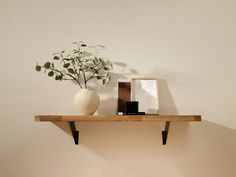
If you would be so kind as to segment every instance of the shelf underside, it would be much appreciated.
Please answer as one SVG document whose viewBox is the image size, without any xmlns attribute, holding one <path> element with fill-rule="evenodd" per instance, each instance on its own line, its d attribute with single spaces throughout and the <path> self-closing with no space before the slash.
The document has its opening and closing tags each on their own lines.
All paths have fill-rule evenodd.
<svg viewBox="0 0 236 177">
<path fill-rule="evenodd" d="M 54 122 L 72 122 L 70 121 L 79 122 L 184 122 L 201 121 L 201 116 L 199 115 L 36 115 L 35 117 L 35 121 L 41 122 L 45 121 Z"/>
</svg>

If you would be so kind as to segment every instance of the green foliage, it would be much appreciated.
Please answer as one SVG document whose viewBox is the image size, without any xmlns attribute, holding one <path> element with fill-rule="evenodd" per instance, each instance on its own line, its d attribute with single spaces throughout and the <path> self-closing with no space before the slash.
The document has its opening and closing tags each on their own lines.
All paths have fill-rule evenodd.
<svg viewBox="0 0 236 177">
<path fill-rule="evenodd" d="M 37 65 L 36 65 L 35 69 L 37 70 L 35 71 L 39 71 L 37 72 L 41 71 L 41 66 Z"/>
<path fill-rule="evenodd" d="M 87 88 L 87 84 L 89 80 L 95 79 L 100 81 L 103 85 L 110 82 L 111 79 L 110 74 L 113 67 L 111 62 L 98 57 L 96 57 L 91 53 L 85 50 L 81 50 L 82 48 L 86 48 L 87 46 L 85 43 L 81 42 L 77 43 L 77 42 L 72 43 L 77 47 L 71 51 L 69 54 L 66 54 L 65 50 L 53 54 L 52 61 L 48 61 L 46 62 L 42 65 L 36 64 L 35 68 L 37 72 L 43 71 L 41 70 L 44 69 L 44 72 L 47 72 L 49 77 L 54 77 L 56 81 L 68 80 L 72 80 L 76 81 L 81 88 Z M 52 62 L 53 61 L 57 62 L 58 66 Z"/>
<path fill-rule="evenodd" d="M 55 74 L 54 73 L 53 71 L 49 71 L 48 74 L 49 77 L 51 77 Z"/>
</svg>

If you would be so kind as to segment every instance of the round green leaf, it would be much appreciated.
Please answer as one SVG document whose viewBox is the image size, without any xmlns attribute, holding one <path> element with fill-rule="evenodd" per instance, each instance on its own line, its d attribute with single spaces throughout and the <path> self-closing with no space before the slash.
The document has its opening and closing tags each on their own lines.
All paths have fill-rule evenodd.
<svg viewBox="0 0 236 177">
<path fill-rule="evenodd" d="M 51 64 L 49 63 L 51 62 L 47 62 L 44 64 L 44 68 L 49 69 Z"/>
<path fill-rule="evenodd" d="M 68 72 L 74 74 L 75 73 L 73 69 L 71 67 L 70 69 L 69 67 Z"/>
<path fill-rule="evenodd" d="M 57 75 L 55 78 L 55 80 L 61 80 L 62 79 L 62 75 Z"/>
<path fill-rule="evenodd" d="M 107 71 L 109 70 L 109 68 L 105 66 L 103 69 Z"/>
<path fill-rule="evenodd" d="M 53 59 L 55 60 L 59 60 L 61 58 L 58 56 L 54 56 Z"/>
<path fill-rule="evenodd" d="M 37 65 L 36 65 L 35 69 L 37 70 L 35 71 L 39 71 L 37 72 L 41 71 L 41 66 Z"/>
<path fill-rule="evenodd" d="M 68 68 L 70 65 L 70 63 L 66 63 L 62 66 L 65 68 Z"/>
<path fill-rule="evenodd" d="M 52 72 L 51 70 L 48 74 L 49 77 L 52 77 L 54 74 L 53 70 Z"/>
</svg>

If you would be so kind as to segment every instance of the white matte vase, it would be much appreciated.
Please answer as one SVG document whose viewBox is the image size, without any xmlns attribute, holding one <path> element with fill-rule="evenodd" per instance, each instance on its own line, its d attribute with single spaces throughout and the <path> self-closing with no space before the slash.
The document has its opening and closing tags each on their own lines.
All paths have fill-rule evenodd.
<svg viewBox="0 0 236 177">
<path fill-rule="evenodd" d="M 93 115 L 96 111 L 99 105 L 100 101 L 99 95 L 98 95 L 96 91 L 94 91 L 86 89 L 82 89 L 75 95 L 74 99 L 75 105 L 77 110 L 80 115 Z"/>
</svg>

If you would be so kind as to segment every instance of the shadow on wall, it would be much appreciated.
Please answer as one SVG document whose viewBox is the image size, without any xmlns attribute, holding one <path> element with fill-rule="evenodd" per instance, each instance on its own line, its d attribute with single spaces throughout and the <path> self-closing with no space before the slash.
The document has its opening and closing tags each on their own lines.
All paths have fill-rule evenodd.
<svg viewBox="0 0 236 177">
<path fill-rule="evenodd" d="M 189 176 L 199 176 L 203 177 L 205 176 L 214 177 L 218 177 L 223 176 L 232 177 L 236 175 L 235 167 L 236 161 L 236 151 L 235 153 L 236 145 L 236 131 L 208 121 L 204 121 L 201 123 L 192 123 L 187 132 L 184 132 L 188 135 L 184 140 L 186 145 L 180 149 L 173 146 L 171 148 L 172 153 L 184 154 L 184 156 L 179 156 L 178 161 L 176 158 L 176 163 L 186 177 Z M 173 138 L 177 139 L 173 143 L 177 143 L 179 136 L 175 134 Z M 181 133 L 181 130 L 178 130 L 178 133 Z"/>
<path fill-rule="evenodd" d="M 30 150 L 37 148 L 40 154 L 48 155 L 48 159 L 56 159 L 59 154 L 67 153 L 62 160 L 68 162 L 72 159 L 80 163 L 80 157 L 77 152 L 83 153 L 84 148 L 92 154 L 87 154 L 83 156 L 83 165 L 88 166 L 87 170 L 90 170 L 90 163 L 94 163 L 91 157 L 93 155 L 102 159 L 106 162 L 105 167 L 102 167 L 103 176 L 107 177 L 112 175 L 115 177 L 127 177 L 131 176 L 142 177 L 148 172 L 148 176 L 153 177 L 157 176 L 170 177 L 174 176 L 179 177 L 220 177 L 224 176 L 231 177 L 235 177 L 235 173 L 236 155 L 235 151 L 236 147 L 236 131 L 207 121 L 194 122 L 187 125 L 182 123 L 171 123 L 167 145 L 163 146 L 161 139 L 161 131 L 163 127 L 160 123 L 79 123 L 80 137 L 80 145 L 74 145 L 73 139 L 70 135 L 69 137 L 54 134 L 55 139 L 40 129 L 27 144 L 27 147 L 21 148 L 15 158 L 21 159 L 25 159 L 25 156 L 35 156 L 35 151 Z M 114 174 L 114 171 L 122 170 L 122 175 Z M 70 168 L 78 168 L 75 162 L 75 167 L 72 163 Z M 57 165 L 57 169 L 63 169 L 63 162 L 61 167 Z M 40 148 L 42 143 L 48 148 Z M 53 164 L 53 160 L 49 160 L 48 165 Z M 55 151 L 55 145 L 59 148 Z M 68 153 L 72 147 L 73 151 Z"/>
<path fill-rule="evenodd" d="M 80 144 L 76 146 L 71 135 L 68 123 L 55 123 L 60 129 L 55 128 L 52 124 L 48 123 L 44 125 L 37 123 L 38 128 L 27 141 L 24 146 L 19 147 L 17 152 L 8 159 L 8 161 L 0 162 L 0 174 L 8 174 L 8 176 L 34 176 L 35 172 L 40 176 L 47 176 L 50 170 L 50 176 L 56 176 L 61 177 L 66 175 L 72 177 L 82 176 L 87 177 L 99 173 L 97 176 L 110 177 L 131 177 L 129 176 L 141 177 L 145 176 L 152 177 L 160 176 L 165 177 L 223 177 L 235 177 L 235 173 L 236 155 L 235 151 L 236 147 L 236 131 L 207 121 L 202 122 L 182 123 L 170 123 L 170 130 L 166 146 L 162 145 L 161 132 L 164 127 L 164 123 L 150 122 L 126 122 L 89 123 L 87 122 L 77 124 L 80 134 Z M 178 114 L 172 97 L 167 84 L 163 79 L 159 83 L 161 114 Z M 22 166 L 31 168 L 31 171 L 22 170 Z M 69 164 L 68 167 L 71 170 L 65 170 L 65 164 Z M 9 171 L 10 166 L 19 167 Z M 67 133 L 60 131 L 61 129 Z"/>
<path fill-rule="evenodd" d="M 152 177 L 160 176 L 165 177 L 225 177 L 235 177 L 235 173 L 236 155 L 235 151 L 236 147 L 236 131 L 207 121 L 189 123 L 187 130 L 185 124 L 181 123 L 172 123 L 170 129 L 167 145 L 163 146 L 161 143 L 161 131 L 163 127 L 160 123 L 82 123 L 79 125 L 80 133 L 80 145 L 74 145 L 73 138 L 55 129 L 48 122 L 45 126 L 41 125 L 29 139 L 6 161 L 0 161 L 0 176 L 25 176 L 27 177 L 34 176 L 37 171 L 37 176 L 55 176 L 59 177 L 68 176 L 73 177 L 82 176 L 86 177 L 90 176 L 107 177 L 111 176 L 116 177 L 131 177 L 129 176 L 141 177 L 145 176 Z M 93 176 L 90 171 L 94 171 Z"/>
<path fill-rule="evenodd" d="M 168 171 L 162 171 L 173 167 L 177 168 L 173 170 L 181 172 L 181 176 L 192 177 L 220 177 L 224 176 L 231 177 L 235 176 L 236 155 L 235 151 L 236 147 L 236 131 L 224 127 L 207 121 L 202 122 L 190 123 L 188 125 L 181 123 L 172 123 L 170 129 L 168 141 L 166 146 L 161 145 L 161 125 L 157 123 L 118 123 L 120 124 L 108 123 L 101 124 L 93 123 L 92 125 L 82 124 L 80 128 L 83 135 L 81 139 L 81 143 L 98 154 L 105 159 L 109 161 L 117 160 L 116 164 L 123 163 L 122 168 L 125 168 L 128 172 L 128 168 L 135 168 L 135 176 L 139 177 L 143 176 L 143 171 L 149 171 L 150 174 L 164 174 L 160 176 L 171 176 Z M 106 170 L 110 168 L 114 169 L 115 167 L 108 166 Z M 141 159 L 142 161 L 135 162 Z"/>
<path fill-rule="evenodd" d="M 178 113 L 178 112 L 175 105 L 173 98 L 171 94 L 168 86 L 165 80 L 163 79 L 159 79 L 158 81 L 159 99 L 159 104 L 160 114 L 163 115 L 167 114 L 172 115 L 177 115 Z"/>
</svg>

